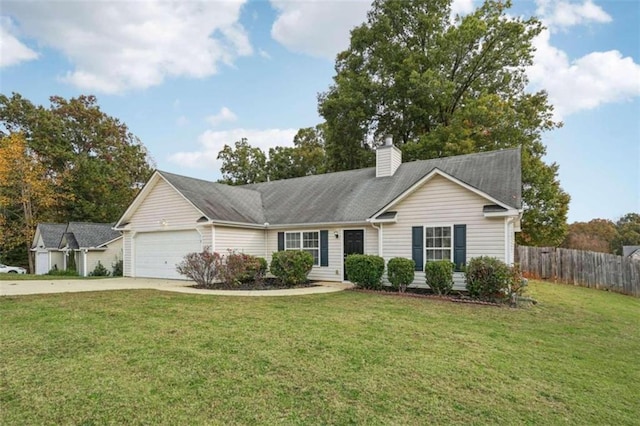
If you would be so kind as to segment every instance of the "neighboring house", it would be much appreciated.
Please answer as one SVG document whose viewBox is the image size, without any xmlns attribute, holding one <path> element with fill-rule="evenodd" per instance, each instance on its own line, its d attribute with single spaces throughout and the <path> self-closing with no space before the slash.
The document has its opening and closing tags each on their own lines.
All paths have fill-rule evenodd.
<svg viewBox="0 0 640 426">
<path fill-rule="evenodd" d="M 156 171 L 115 226 L 124 236 L 124 275 L 134 277 L 184 278 L 176 272 L 176 266 L 187 253 L 200 251 L 207 247 L 224 254 L 228 249 L 270 259 L 273 252 L 280 250 L 306 250 L 314 256 L 314 266 L 308 277 L 314 280 L 345 281 L 344 258 L 351 253 L 379 254 L 387 261 L 394 257 L 413 258 L 416 262 L 416 285 L 424 285 L 424 262 L 437 259 L 451 259 L 460 271 L 471 258 L 479 256 L 494 256 L 508 263 L 514 263 L 514 234 L 520 230 L 521 206 L 521 157 L 519 148 L 438 159 L 401 163 L 401 151 L 388 143 L 376 151 L 376 167 L 240 186 L 232 186 Z M 463 273 L 457 272 L 456 286 L 463 285 Z"/>
<path fill-rule="evenodd" d="M 46 273 L 53 269 L 64 269 L 64 259 L 65 253 L 59 247 L 63 235 L 67 228 L 67 224 L 49 223 L 41 223 L 37 225 L 31 250 L 34 252 L 35 268 L 35 274 L 41 275 Z"/>
<path fill-rule="evenodd" d="M 122 248 L 123 240 L 121 232 L 113 230 L 113 224 L 101 223 L 71 222 L 67 224 L 38 224 L 32 250 L 36 251 L 36 274 L 44 274 L 53 268 L 64 269 L 70 267 L 75 268 L 80 276 L 88 276 L 95 268 L 100 261 L 109 271 L 116 261 L 122 258 Z M 48 251 L 49 263 L 45 255 Z M 54 245 L 53 242 L 57 237 L 57 241 Z"/>
<path fill-rule="evenodd" d="M 635 260 L 640 260 L 640 246 L 623 246 L 623 257 L 628 257 Z"/>
</svg>

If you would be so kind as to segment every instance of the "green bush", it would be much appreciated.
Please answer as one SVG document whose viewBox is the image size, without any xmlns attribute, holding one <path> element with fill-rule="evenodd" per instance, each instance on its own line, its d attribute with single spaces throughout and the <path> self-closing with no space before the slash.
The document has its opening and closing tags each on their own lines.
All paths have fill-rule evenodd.
<svg viewBox="0 0 640 426">
<path fill-rule="evenodd" d="M 389 260 L 387 267 L 387 274 L 389 282 L 393 285 L 394 288 L 399 290 L 399 292 L 405 292 L 407 286 L 411 284 L 414 280 L 415 261 L 411 259 L 395 257 Z"/>
<path fill-rule="evenodd" d="M 380 256 L 359 254 L 352 254 L 347 256 L 345 263 L 348 281 L 350 281 L 359 287 L 371 289 L 381 289 L 381 280 L 385 267 L 384 259 Z"/>
<path fill-rule="evenodd" d="M 526 283 L 523 279 L 517 267 L 510 267 L 500 260 L 492 257 L 479 257 L 471 259 L 467 267 L 466 274 L 466 287 L 471 297 L 485 300 L 500 301 L 511 301 L 515 302 L 518 296 L 522 294 Z"/>
<path fill-rule="evenodd" d="M 290 286 L 298 285 L 306 282 L 307 277 L 313 266 L 313 257 L 309 252 L 294 250 L 288 251 L 273 252 L 270 268 L 271 273 L 285 285 Z"/>
<path fill-rule="evenodd" d="M 110 275 L 110 272 L 99 260 L 98 263 L 95 267 L 93 271 L 89 273 L 89 276 L 101 277 L 105 277 Z"/>
<path fill-rule="evenodd" d="M 66 269 L 66 270 L 54 268 L 50 270 L 47 274 L 47 275 L 56 276 L 79 276 L 78 272 L 74 269 Z"/>
<path fill-rule="evenodd" d="M 122 277 L 123 275 L 123 260 L 121 259 L 116 259 L 115 263 L 112 264 L 112 276 L 115 277 Z"/>
<path fill-rule="evenodd" d="M 454 263 L 447 260 L 442 260 L 438 261 L 430 261 L 425 264 L 425 280 L 427 285 L 438 295 L 446 295 L 453 289 L 453 275 L 455 267 Z"/>
</svg>

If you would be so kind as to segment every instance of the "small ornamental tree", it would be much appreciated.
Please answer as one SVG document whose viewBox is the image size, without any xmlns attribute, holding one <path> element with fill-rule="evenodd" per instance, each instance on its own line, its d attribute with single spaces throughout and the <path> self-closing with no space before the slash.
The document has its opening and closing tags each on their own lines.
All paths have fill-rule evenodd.
<svg viewBox="0 0 640 426">
<path fill-rule="evenodd" d="M 271 273 L 282 282 L 285 286 L 293 286 L 302 284 L 307 281 L 307 277 L 313 266 L 313 257 L 309 252 L 294 250 L 288 251 L 273 252 L 270 268 Z"/>
<path fill-rule="evenodd" d="M 437 295 L 446 295 L 453 289 L 453 275 L 455 264 L 447 260 L 441 260 L 439 261 L 431 261 L 426 263 L 425 268 L 425 277 L 426 283 Z"/>
<path fill-rule="evenodd" d="M 205 247 L 204 251 L 197 253 L 190 253 L 185 256 L 183 261 L 176 267 L 177 272 L 196 282 L 200 286 L 207 288 L 214 288 L 214 284 L 218 270 L 222 264 L 222 257 L 217 253 L 211 252 L 209 247 Z"/>
<path fill-rule="evenodd" d="M 348 280 L 350 281 L 359 287 L 371 289 L 381 289 L 381 279 L 384 272 L 385 265 L 383 257 L 373 255 L 355 254 L 347 255 L 345 262 L 345 266 Z"/>
<path fill-rule="evenodd" d="M 102 277 L 109 276 L 110 272 L 99 260 L 93 271 L 89 273 L 89 276 Z"/>
<path fill-rule="evenodd" d="M 122 277 L 123 275 L 123 260 L 121 259 L 116 259 L 115 263 L 112 264 L 112 276 L 115 277 Z"/>
<path fill-rule="evenodd" d="M 397 257 L 389 260 L 387 267 L 387 274 L 389 282 L 400 292 L 404 293 L 408 285 L 412 283 L 414 279 L 415 262 L 411 259 Z"/>
</svg>

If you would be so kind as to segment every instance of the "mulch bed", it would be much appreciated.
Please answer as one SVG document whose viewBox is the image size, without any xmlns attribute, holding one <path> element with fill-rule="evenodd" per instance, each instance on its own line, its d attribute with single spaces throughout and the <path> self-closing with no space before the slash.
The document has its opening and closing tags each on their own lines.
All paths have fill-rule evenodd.
<svg viewBox="0 0 640 426">
<path fill-rule="evenodd" d="M 460 294 L 443 296 L 431 293 L 427 293 L 425 289 L 408 289 L 404 294 L 396 291 L 363 289 L 355 288 L 347 290 L 357 292 L 389 296 L 411 298 L 418 298 L 436 300 L 458 303 L 477 304 L 475 305 L 495 306 L 501 307 L 509 305 L 492 302 L 476 300 Z"/>
<path fill-rule="evenodd" d="M 196 284 L 188 287 L 199 289 L 214 290 L 236 290 L 240 291 L 253 290 L 276 290 L 280 289 L 303 288 L 316 287 L 319 285 L 315 282 L 309 281 L 299 285 L 291 287 L 285 286 L 276 279 L 272 278 L 266 278 L 260 282 L 248 283 L 244 283 L 239 286 L 234 287 L 230 287 L 222 285 L 215 285 L 212 287 L 207 287 Z"/>
</svg>

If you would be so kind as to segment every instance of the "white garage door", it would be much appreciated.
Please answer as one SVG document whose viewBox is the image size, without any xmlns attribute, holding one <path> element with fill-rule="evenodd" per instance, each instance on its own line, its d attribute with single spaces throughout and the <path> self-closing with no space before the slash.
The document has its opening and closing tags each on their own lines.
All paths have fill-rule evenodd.
<svg viewBox="0 0 640 426">
<path fill-rule="evenodd" d="M 36 271 L 35 273 L 39 275 L 45 274 L 50 271 L 49 260 L 49 253 L 47 252 L 37 252 L 36 255 Z"/>
<path fill-rule="evenodd" d="M 185 279 L 185 277 L 180 275 L 176 270 L 176 265 L 181 262 L 186 254 L 193 252 L 200 252 L 202 249 L 200 234 L 195 230 L 189 230 L 185 231 L 173 231 L 142 233 L 138 233 L 134 238 L 134 268 L 136 277 L 179 279 Z"/>
</svg>

